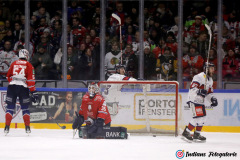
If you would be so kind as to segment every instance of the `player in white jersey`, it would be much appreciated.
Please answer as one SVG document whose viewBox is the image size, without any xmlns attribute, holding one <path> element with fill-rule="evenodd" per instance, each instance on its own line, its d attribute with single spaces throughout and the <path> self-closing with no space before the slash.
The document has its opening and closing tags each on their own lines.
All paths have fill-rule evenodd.
<svg viewBox="0 0 240 160">
<path fill-rule="evenodd" d="M 200 133 L 205 122 L 206 117 L 205 100 L 207 100 L 211 102 L 211 106 L 214 107 L 218 105 L 218 101 L 217 100 L 213 95 L 213 82 L 212 77 L 214 73 L 214 64 L 210 63 L 209 64 L 205 64 L 204 71 L 208 70 L 207 74 L 207 76 L 205 72 L 202 72 L 194 76 L 189 90 L 187 103 L 192 111 L 193 113 L 193 117 L 192 119 L 186 127 L 183 133 L 182 132 L 183 140 L 190 142 L 192 141 L 197 142 L 205 142 L 206 138 L 200 135 Z M 195 129 L 193 137 L 192 137 L 190 133 L 193 129 Z"/>
<path fill-rule="evenodd" d="M 107 80 L 108 81 L 120 81 L 124 80 L 135 81 L 137 80 L 135 78 L 127 77 L 125 74 L 125 67 L 122 65 L 116 65 L 116 74 L 111 75 Z"/>
<path fill-rule="evenodd" d="M 110 110 L 111 114 L 114 114 L 116 110 L 117 113 L 117 111 L 118 105 L 121 92 L 121 90 L 123 86 L 123 84 L 109 84 L 104 91 L 104 93 L 102 94 L 104 97 L 109 110 Z M 128 77 L 125 75 L 125 67 L 122 65 L 116 65 L 116 74 L 111 75 L 107 80 L 108 81 L 122 81 L 126 80 L 131 81 L 138 81 L 134 78 Z"/>
</svg>

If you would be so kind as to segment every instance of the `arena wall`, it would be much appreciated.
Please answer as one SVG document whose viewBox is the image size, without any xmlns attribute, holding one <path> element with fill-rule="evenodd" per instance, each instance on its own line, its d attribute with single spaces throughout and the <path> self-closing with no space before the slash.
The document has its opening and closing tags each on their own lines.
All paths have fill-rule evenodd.
<svg viewBox="0 0 240 160">
<path fill-rule="evenodd" d="M 239 96 L 240 90 L 215 90 L 214 93 L 218 100 L 218 107 L 211 108 L 209 103 L 206 104 L 207 114 L 206 123 L 202 130 L 209 132 L 240 132 L 240 100 Z M 31 116 L 31 127 L 33 128 L 60 129 L 49 117 L 54 115 L 60 104 L 65 101 L 66 92 L 73 91 L 73 100 L 76 104 L 77 102 L 78 110 L 81 103 L 81 98 L 87 90 L 87 88 L 71 89 L 66 89 L 38 88 L 40 95 L 40 104 L 32 104 L 30 108 Z M 120 97 L 118 104 L 110 104 L 109 108 L 112 118 L 112 126 L 125 126 L 131 131 L 140 130 L 146 127 L 146 122 L 144 114 L 144 110 L 142 105 L 141 96 L 133 93 L 128 93 Z M 163 98 L 166 96 L 154 94 L 156 95 L 150 95 L 148 99 L 150 106 L 150 124 L 154 127 L 159 128 L 174 129 L 175 109 L 171 100 Z M 180 90 L 179 101 L 179 119 L 178 123 L 181 129 L 188 124 L 192 114 L 186 103 L 187 99 L 188 90 Z M 0 127 L 4 128 L 6 105 L 4 101 L 6 96 L 6 88 L 0 88 Z M 24 127 L 21 110 L 18 102 L 11 127 L 20 128 Z M 60 118 L 55 120 L 60 124 L 64 125 L 70 130 L 72 122 L 62 117 L 58 117 Z M 164 102 L 162 105 L 157 104 L 157 100 L 160 96 Z M 47 114 L 41 107 L 44 107 L 48 112 Z"/>
</svg>

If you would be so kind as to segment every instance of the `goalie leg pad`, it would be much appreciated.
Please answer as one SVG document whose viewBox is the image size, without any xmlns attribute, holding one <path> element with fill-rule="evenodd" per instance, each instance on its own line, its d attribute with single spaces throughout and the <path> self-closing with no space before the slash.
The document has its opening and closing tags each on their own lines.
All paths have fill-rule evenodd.
<svg viewBox="0 0 240 160">
<path fill-rule="evenodd" d="M 79 131 L 79 137 L 85 139 L 126 139 L 128 138 L 127 129 L 128 128 L 122 127 L 113 127 L 105 126 L 103 127 L 103 131 L 99 134 L 95 133 L 89 134 L 87 130 L 88 130 L 88 127 L 86 126 L 82 127 L 81 127 Z"/>
</svg>

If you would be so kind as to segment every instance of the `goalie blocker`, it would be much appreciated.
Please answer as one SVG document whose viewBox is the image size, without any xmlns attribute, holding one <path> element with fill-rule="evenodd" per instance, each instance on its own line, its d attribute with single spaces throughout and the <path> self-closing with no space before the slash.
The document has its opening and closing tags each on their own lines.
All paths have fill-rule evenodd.
<svg viewBox="0 0 240 160">
<path fill-rule="evenodd" d="M 79 138 L 88 139 L 126 139 L 128 138 L 127 129 L 128 128 L 122 127 L 109 127 L 105 126 L 100 134 L 94 133 L 88 133 L 88 127 L 86 126 L 81 127 L 78 131 L 79 131 Z"/>
</svg>

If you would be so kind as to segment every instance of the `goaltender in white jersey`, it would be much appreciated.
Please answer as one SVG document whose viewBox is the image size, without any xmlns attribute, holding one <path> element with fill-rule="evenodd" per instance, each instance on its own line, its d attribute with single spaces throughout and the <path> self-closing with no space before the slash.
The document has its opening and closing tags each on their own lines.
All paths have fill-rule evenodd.
<svg viewBox="0 0 240 160">
<path fill-rule="evenodd" d="M 186 127 L 183 133 L 182 134 L 182 139 L 189 142 L 205 142 L 206 138 L 200 135 L 200 133 L 204 124 L 206 120 L 206 118 L 205 99 L 209 100 L 210 103 L 211 101 L 211 107 L 215 107 L 219 104 L 218 103 L 217 99 L 213 96 L 213 81 L 212 77 L 214 73 L 215 67 L 214 69 L 214 64 L 210 63 L 209 64 L 205 64 L 204 71 L 206 72 L 202 72 L 194 76 L 194 77 L 191 84 L 188 95 L 188 99 L 187 103 L 193 114 L 192 119 Z M 193 136 L 189 133 L 194 129 L 196 129 Z"/>
</svg>

